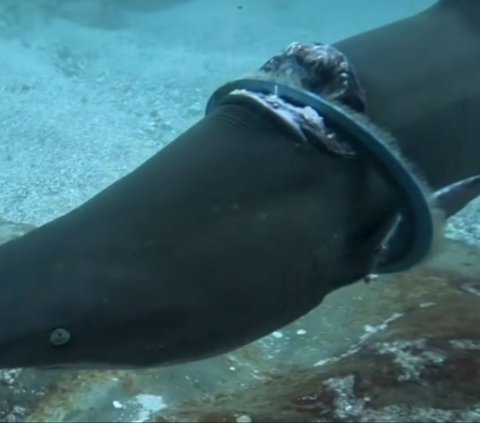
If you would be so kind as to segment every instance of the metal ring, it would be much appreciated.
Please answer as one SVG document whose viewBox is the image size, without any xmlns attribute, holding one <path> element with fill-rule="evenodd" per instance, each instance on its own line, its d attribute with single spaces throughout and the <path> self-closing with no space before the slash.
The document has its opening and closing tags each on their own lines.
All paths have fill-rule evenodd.
<svg viewBox="0 0 480 423">
<path fill-rule="evenodd" d="M 397 193 L 400 200 L 400 213 L 403 225 L 407 228 L 404 245 L 399 248 L 393 248 L 381 260 L 375 273 L 390 273 L 402 271 L 411 268 L 423 260 L 429 253 L 432 247 L 434 231 L 433 217 L 430 208 L 429 201 L 420 183 L 411 171 L 377 134 L 373 133 L 364 123 L 352 117 L 343 109 L 327 99 L 311 93 L 268 81 L 249 79 L 243 79 L 228 83 L 216 90 L 210 98 L 206 107 L 206 115 L 212 112 L 233 90 L 242 89 L 268 94 L 274 94 L 294 105 L 303 107 L 310 106 L 320 114 L 332 128 L 340 133 L 357 149 L 367 157 Z"/>
</svg>

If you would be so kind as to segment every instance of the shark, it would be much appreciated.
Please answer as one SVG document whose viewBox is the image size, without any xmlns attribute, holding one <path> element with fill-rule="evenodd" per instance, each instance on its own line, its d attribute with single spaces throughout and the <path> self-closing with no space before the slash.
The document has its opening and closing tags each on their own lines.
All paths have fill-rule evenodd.
<svg viewBox="0 0 480 423">
<path fill-rule="evenodd" d="M 299 112 L 281 99 L 238 92 L 225 95 L 207 115 L 147 161 L 75 209 L 0 246 L 0 368 L 132 368 L 167 365 L 204 359 L 240 348 L 296 320 L 320 305 L 328 293 L 367 277 L 376 270 L 378 253 L 405 239 L 400 199 L 372 162 L 352 153 L 353 140 L 328 132 L 320 115 L 302 110 L 302 122 L 313 126 L 299 134 L 294 122 L 277 111 Z M 318 69 L 315 61 L 300 61 L 298 54 L 276 57 L 249 78 L 290 86 L 292 90 L 315 93 L 338 103 L 353 122 L 378 137 L 418 185 L 427 205 L 434 231 L 441 231 L 446 220 L 480 194 L 480 2 L 473 0 L 443 0 L 421 13 L 335 43 L 332 47 L 347 57 L 352 68 Z M 332 76 L 342 92 L 324 90 Z M 301 52 L 318 52 L 318 45 L 302 45 Z M 288 56 L 290 72 L 282 72 L 282 60 Z M 433 236 L 428 250 L 433 252 L 437 240 Z M 319 148 L 311 139 L 326 141 Z M 315 128 L 325 130 L 316 138 Z"/>
</svg>

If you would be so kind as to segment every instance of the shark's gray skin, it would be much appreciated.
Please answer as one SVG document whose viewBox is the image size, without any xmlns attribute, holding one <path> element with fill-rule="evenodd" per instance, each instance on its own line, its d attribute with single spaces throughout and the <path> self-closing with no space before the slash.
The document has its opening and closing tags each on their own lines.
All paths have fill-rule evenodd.
<svg viewBox="0 0 480 423">
<path fill-rule="evenodd" d="M 438 189 L 457 180 L 463 179 L 479 172 L 480 166 L 480 42 L 480 2 L 476 0 L 443 0 L 418 15 L 337 43 L 335 46 L 347 56 L 353 65 L 369 101 L 368 114 L 376 124 L 387 129 L 401 144 L 402 151 L 425 177 L 433 189 Z"/>
<path fill-rule="evenodd" d="M 317 306 L 328 293 L 367 275 L 378 244 L 378 229 L 396 213 L 394 195 L 365 160 L 342 160 L 308 145 L 298 150 L 295 137 L 267 112 L 244 101 L 227 102 L 141 166 L 70 213 L 0 247 L 0 367 L 64 366 L 78 367 L 129 367 L 171 364 L 213 356 L 247 344 L 296 319 Z M 480 32 L 466 20 L 480 14 L 480 3 L 471 0 L 444 2 L 422 15 L 337 44 L 350 56 L 364 86 L 371 117 L 396 135 L 406 156 L 419 167 L 428 182 L 437 187 L 480 172 L 479 142 L 473 135 L 480 124 L 472 110 L 479 107 Z"/>
</svg>

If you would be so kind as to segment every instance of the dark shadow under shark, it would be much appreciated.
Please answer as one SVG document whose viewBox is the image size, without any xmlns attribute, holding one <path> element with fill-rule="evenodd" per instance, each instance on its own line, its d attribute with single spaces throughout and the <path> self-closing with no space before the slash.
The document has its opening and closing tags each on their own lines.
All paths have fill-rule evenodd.
<svg viewBox="0 0 480 423">
<path fill-rule="evenodd" d="M 296 136 L 269 113 L 249 102 L 232 99 L 218 108 L 144 164 L 73 211 L 0 247 L 0 367 L 63 366 L 88 367 L 127 367 L 179 363 L 224 353 L 253 341 L 289 323 L 319 305 L 327 293 L 364 277 L 371 271 L 372 258 L 378 249 L 379 234 L 398 208 L 395 195 L 366 160 L 342 160 L 307 144 L 298 149 Z M 416 16 L 341 42 L 336 45 L 352 62 L 368 100 L 367 116 L 395 136 L 403 153 L 435 190 L 480 172 L 480 82 L 480 2 L 469 0 L 445 1 Z M 440 192 L 439 197 L 450 216 L 478 193 L 478 183 L 474 183 L 466 196 L 457 190 L 453 200 L 447 200 L 448 189 Z"/>
</svg>

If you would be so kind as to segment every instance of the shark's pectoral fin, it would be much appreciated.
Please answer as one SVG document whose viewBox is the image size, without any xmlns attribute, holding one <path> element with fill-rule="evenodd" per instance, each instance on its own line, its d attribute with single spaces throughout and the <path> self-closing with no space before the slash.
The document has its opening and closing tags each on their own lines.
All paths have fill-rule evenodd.
<svg viewBox="0 0 480 423">
<path fill-rule="evenodd" d="M 459 212 L 478 196 L 480 196 L 480 175 L 477 175 L 458 181 L 443 188 L 435 192 L 433 196 L 434 204 L 435 207 L 443 211 L 447 218 L 452 216 Z"/>
<path fill-rule="evenodd" d="M 476 198 L 480 196 L 480 174 L 452 183 L 438 190 L 432 194 L 432 212 L 434 216 L 435 231 L 431 252 L 427 257 L 432 257 L 440 250 L 439 245 L 443 236 L 443 228 L 446 220 L 460 211 Z M 378 253 L 375 263 L 378 264 L 387 261 L 404 245 L 409 236 L 410 229 L 407 224 L 399 213 L 389 221 L 380 231 L 385 234 L 379 246 Z"/>
</svg>

